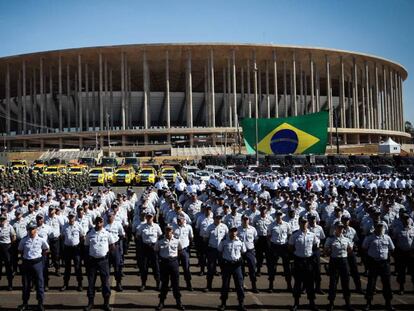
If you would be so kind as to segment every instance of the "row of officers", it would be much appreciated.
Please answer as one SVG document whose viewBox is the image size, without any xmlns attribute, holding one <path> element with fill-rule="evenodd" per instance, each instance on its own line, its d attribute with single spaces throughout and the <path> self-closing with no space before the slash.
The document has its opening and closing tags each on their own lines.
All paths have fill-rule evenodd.
<svg viewBox="0 0 414 311">
<path fill-rule="evenodd" d="M 266 240 L 261 239 L 254 227 L 249 224 L 249 217 L 243 214 L 241 226 L 229 228 L 221 222 L 222 214 L 215 214 L 213 220 L 202 234 L 196 225 L 194 235 L 193 227 L 187 224 L 185 215 L 179 213 L 176 224 L 167 224 L 163 233 L 160 226 L 154 222 L 154 213 L 146 213 L 144 221 L 136 228 L 135 240 L 137 247 L 137 258 L 142 283 L 139 290 L 144 292 L 148 276 L 148 267 L 152 268 L 160 295 L 159 309 L 163 308 L 170 282 L 179 309 L 183 309 L 179 287 L 179 263 L 181 263 L 188 289 L 192 290 L 189 266 L 190 247 L 194 238 L 201 267 L 207 264 L 207 285 L 205 291 L 211 291 L 217 265 L 221 267 L 223 285 L 222 285 L 220 309 L 225 309 L 228 296 L 230 279 L 234 278 L 240 309 L 244 309 L 244 266 L 248 268 L 253 291 L 257 293 L 256 278 L 262 263 L 257 261 L 259 251 L 266 258 L 269 275 L 269 290 L 273 292 L 273 284 L 276 273 L 276 267 L 279 257 L 282 261 L 287 288 L 293 292 L 294 300 L 293 310 L 297 310 L 302 290 L 305 289 L 312 309 L 316 310 L 315 299 L 315 292 L 320 292 L 320 282 L 316 276 L 320 275 L 320 243 L 324 238 L 322 229 L 315 230 L 315 220 L 313 216 L 299 218 L 300 229 L 292 232 L 288 224 L 281 219 L 282 213 L 278 210 L 274 223 L 269 226 Z M 110 266 L 113 266 L 118 291 L 123 289 L 121 285 L 123 259 L 122 242 L 126 237 L 122 225 L 115 220 L 116 208 L 112 208 L 104 217 L 96 217 L 94 227 L 86 233 L 75 220 L 77 216 L 73 211 L 68 214 L 68 221 L 62 228 L 65 264 L 64 283 L 62 290 L 66 290 L 69 280 L 72 261 L 78 281 L 78 290 L 82 291 L 82 261 L 87 268 L 88 278 L 88 305 L 85 310 L 91 310 L 94 302 L 96 277 L 100 275 L 105 309 L 109 310 L 109 299 L 111 291 L 109 284 Z M 39 309 L 43 309 L 44 293 L 49 264 L 48 253 L 54 253 L 54 240 L 43 235 L 43 214 L 37 214 L 35 222 L 30 222 L 27 226 L 27 235 L 16 244 L 16 231 L 7 221 L 4 216 L 0 216 L 0 254 L 6 268 L 10 289 L 13 275 L 12 249 L 15 244 L 18 252 L 22 254 L 23 303 L 20 309 L 26 310 L 32 282 L 36 284 Z M 354 241 L 348 219 L 344 218 L 342 222 L 336 222 L 334 234 L 326 239 L 323 249 L 330 256 L 329 269 L 329 308 L 333 309 L 338 281 L 340 278 L 347 309 L 351 310 L 349 283 L 349 274 L 353 277 L 357 290 L 362 292 L 354 249 Z M 366 310 L 370 309 L 377 277 L 380 276 L 383 284 L 383 293 L 387 309 L 392 310 L 392 293 L 390 283 L 390 252 L 394 251 L 394 244 L 390 237 L 384 233 L 383 222 L 377 222 L 373 233 L 365 238 L 362 244 L 362 249 L 368 268 L 368 283 L 365 295 L 367 300 Z M 408 268 L 412 271 L 411 253 L 407 251 L 404 269 Z M 290 261 L 293 256 L 293 270 Z M 292 275 L 294 282 L 292 287 Z"/>
</svg>

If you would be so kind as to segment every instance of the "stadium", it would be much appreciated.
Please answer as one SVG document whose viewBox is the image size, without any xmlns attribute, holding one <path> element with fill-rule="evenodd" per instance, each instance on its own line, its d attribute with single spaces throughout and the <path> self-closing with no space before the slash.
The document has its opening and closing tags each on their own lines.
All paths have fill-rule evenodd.
<svg viewBox="0 0 414 311">
<path fill-rule="evenodd" d="M 207 44 L 144 44 L 67 49 L 4 57 L 0 59 L 0 131 L 3 135 L 4 146 L 9 150 L 43 150 L 53 148 L 98 148 L 122 152 L 128 150 L 142 155 L 150 152 L 172 154 L 174 148 L 239 144 L 239 121 L 246 117 L 272 118 L 302 115 L 329 109 L 329 145 L 335 145 L 337 135 L 341 146 L 350 145 L 375 144 L 389 136 L 400 144 L 409 143 L 410 135 L 404 132 L 403 101 L 403 82 L 407 77 L 407 71 L 398 63 L 372 55 L 331 49 L 257 44 Z"/>
</svg>

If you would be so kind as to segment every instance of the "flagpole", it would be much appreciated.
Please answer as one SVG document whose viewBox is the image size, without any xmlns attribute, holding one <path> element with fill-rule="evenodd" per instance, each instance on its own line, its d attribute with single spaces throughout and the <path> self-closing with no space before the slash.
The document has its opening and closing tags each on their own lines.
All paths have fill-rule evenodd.
<svg viewBox="0 0 414 311">
<path fill-rule="evenodd" d="M 259 160 L 258 141 L 258 99 L 257 80 L 257 70 L 258 72 L 256 61 L 256 54 L 254 51 L 253 55 L 254 59 L 254 89 L 255 109 L 255 141 L 256 149 L 255 147 L 256 155 L 256 165 L 259 166 Z"/>
</svg>

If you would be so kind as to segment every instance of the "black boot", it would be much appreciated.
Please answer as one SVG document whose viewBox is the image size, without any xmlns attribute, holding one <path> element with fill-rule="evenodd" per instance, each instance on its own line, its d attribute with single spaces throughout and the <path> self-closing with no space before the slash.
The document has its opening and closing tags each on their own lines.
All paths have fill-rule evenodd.
<svg viewBox="0 0 414 311">
<path fill-rule="evenodd" d="M 164 307 L 164 300 L 160 300 L 160 301 L 157 307 L 156 306 L 156 310 L 162 310 Z"/>
<path fill-rule="evenodd" d="M 63 283 L 65 284 L 61 287 L 60 291 L 62 292 L 66 290 L 67 290 L 68 286 L 68 283 L 66 282 Z"/>
<path fill-rule="evenodd" d="M 191 281 L 188 281 L 186 282 L 187 290 L 192 292 L 193 291 L 193 287 L 192 286 Z"/>
<path fill-rule="evenodd" d="M 117 282 L 115 290 L 118 292 L 122 292 L 123 290 L 123 288 L 121 282 Z"/>
<path fill-rule="evenodd" d="M 226 308 L 226 301 L 224 300 L 222 300 L 221 305 L 218 306 L 217 310 L 222 311 L 224 311 Z"/>
<path fill-rule="evenodd" d="M 345 301 L 346 307 L 345 307 L 347 311 L 354 311 L 354 309 L 351 305 L 349 296 L 348 298 L 345 298 Z"/>
<path fill-rule="evenodd" d="M 398 295 L 404 295 L 404 289 L 405 291 L 404 284 L 400 284 L 399 291 L 398 290 Z"/>
<path fill-rule="evenodd" d="M 391 301 L 389 300 L 386 301 L 385 309 L 388 311 L 395 311 L 395 309 L 391 303 Z"/>
<path fill-rule="evenodd" d="M 309 302 L 310 310 L 315 311 L 319 311 L 319 310 L 315 304 L 314 300 L 310 300 Z"/>
<path fill-rule="evenodd" d="M 244 302 L 239 302 L 238 309 L 238 310 L 243 311 L 247 311 L 246 307 L 244 306 Z"/>
<path fill-rule="evenodd" d="M 44 311 L 45 310 L 44 307 L 43 302 L 39 302 L 38 305 L 38 311 Z"/>
<path fill-rule="evenodd" d="M 291 309 L 291 311 L 297 311 L 299 304 L 299 298 L 295 298 L 294 301 L 294 303 Z"/>
<path fill-rule="evenodd" d="M 369 311 L 371 308 L 371 300 L 367 300 L 367 302 L 364 309 L 365 311 Z"/>
<path fill-rule="evenodd" d="M 106 311 L 112 311 L 112 309 L 109 304 L 109 302 L 110 296 L 106 296 L 108 297 L 104 297 L 104 301 L 103 310 Z"/>
<path fill-rule="evenodd" d="M 138 291 L 142 292 L 145 291 L 146 287 L 146 283 L 142 283 L 142 284 L 138 289 Z"/>
<path fill-rule="evenodd" d="M 256 282 L 252 282 L 252 292 L 255 293 L 259 293 L 259 290 L 257 289 Z"/>
<path fill-rule="evenodd" d="M 274 292 L 274 287 L 273 282 L 274 284 L 273 279 L 271 279 L 270 281 L 269 279 L 269 283 L 268 292 L 270 293 Z"/>
<path fill-rule="evenodd" d="M 83 290 L 82 284 L 81 280 L 79 283 L 78 281 L 77 291 L 80 292 Z"/>
<path fill-rule="evenodd" d="M 179 298 L 176 302 L 176 308 L 179 310 L 185 310 L 185 309 L 180 299 Z"/>
<path fill-rule="evenodd" d="M 334 303 L 332 302 L 330 302 L 327 307 L 327 311 L 333 311 L 334 309 Z"/>
<path fill-rule="evenodd" d="M 8 286 L 7 290 L 10 291 L 12 291 L 13 290 L 12 279 L 9 279 L 8 282 Z"/>
<path fill-rule="evenodd" d="M 160 291 L 161 289 L 161 285 L 160 280 L 156 280 L 156 291 Z"/>
<path fill-rule="evenodd" d="M 24 311 L 28 309 L 28 304 L 26 303 L 21 304 L 23 305 L 18 306 L 18 311 Z"/>
<path fill-rule="evenodd" d="M 89 300 L 88 303 L 88 305 L 83 309 L 86 311 L 91 311 L 93 308 L 94 302 L 93 300 Z"/>
<path fill-rule="evenodd" d="M 204 292 L 208 292 L 212 290 L 212 280 L 213 279 L 209 278 L 207 280 L 207 286 L 204 290 Z"/>
</svg>

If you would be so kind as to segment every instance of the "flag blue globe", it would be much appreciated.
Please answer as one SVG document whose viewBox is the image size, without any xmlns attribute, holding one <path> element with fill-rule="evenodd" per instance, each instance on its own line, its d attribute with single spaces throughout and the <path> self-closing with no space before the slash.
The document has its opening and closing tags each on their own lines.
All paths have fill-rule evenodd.
<svg viewBox="0 0 414 311">
<path fill-rule="evenodd" d="M 278 131 L 272 136 L 270 143 L 270 145 L 271 149 L 274 154 L 287 154 L 294 153 L 297 148 L 298 144 L 298 137 L 294 130 L 287 129 L 283 129 Z"/>
</svg>

